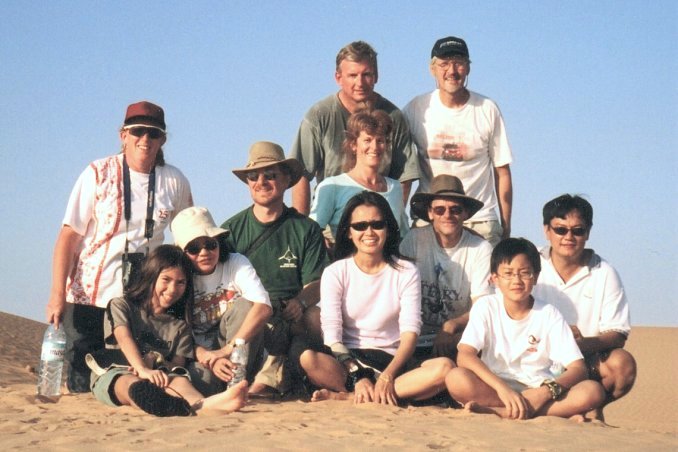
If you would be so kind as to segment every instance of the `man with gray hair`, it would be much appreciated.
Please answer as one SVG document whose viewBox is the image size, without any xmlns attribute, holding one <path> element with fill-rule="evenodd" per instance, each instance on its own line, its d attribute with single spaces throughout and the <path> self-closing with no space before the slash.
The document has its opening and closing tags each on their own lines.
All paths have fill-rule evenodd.
<svg viewBox="0 0 678 452">
<path fill-rule="evenodd" d="M 512 201 L 512 183 L 509 165 L 512 161 L 512 155 L 501 114 L 496 104 L 491 99 L 466 89 L 470 67 L 469 52 L 465 40 L 451 36 L 437 40 L 431 52 L 430 71 L 437 84 L 437 89 L 432 92 L 415 97 L 403 110 L 419 153 L 421 176 L 417 192 L 428 192 L 432 179 L 441 174 L 453 175 L 460 178 L 468 195 L 484 203 L 484 207 L 464 225 L 483 235 L 494 247 L 502 238 L 510 237 Z M 500 213 L 499 220 L 496 211 L 497 207 Z"/>
<path fill-rule="evenodd" d="M 391 138 L 391 152 L 383 157 L 382 175 L 401 181 L 404 201 L 408 200 L 412 181 L 419 178 L 419 170 L 416 150 L 412 142 L 409 129 L 402 112 L 392 103 L 374 91 L 374 87 L 378 79 L 377 54 L 370 45 L 362 41 L 355 41 L 341 49 L 336 58 L 335 80 L 340 88 L 339 92 L 329 96 L 312 106 L 303 119 L 296 138 L 290 152 L 290 157 L 297 159 L 304 167 L 303 177 L 292 189 L 292 205 L 301 213 L 308 215 L 310 208 L 311 194 L 310 181 L 315 178 L 318 183 L 327 177 L 341 175 L 343 156 L 342 145 L 349 116 L 358 110 L 366 108 L 383 110 L 391 116 L 394 126 Z"/>
</svg>

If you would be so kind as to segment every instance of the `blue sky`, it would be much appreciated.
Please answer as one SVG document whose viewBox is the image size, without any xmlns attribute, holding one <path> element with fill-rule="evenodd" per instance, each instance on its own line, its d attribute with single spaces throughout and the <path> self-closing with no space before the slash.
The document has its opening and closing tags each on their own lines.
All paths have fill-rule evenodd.
<svg viewBox="0 0 678 452">
<path fill-rule="evenodd" d="M 467 40 L 473 62 L 468 88 L 495 99 L 502 111 L 514 153 L 514 235 L 527 237 L 542 246 L 541 208 L 546 201 L 564 192 L 585 194 L 594 206 L 594 226 L 589 244 L 619 270 L 630 299 L 633 325 L 678 325 L 676 310 L 677 175 L 678 128 L 677 43 L 678 4 L 674 1 L 594 1 L 458 2 L 453 0 L 417 2 L 342 1 L 252 2 L 0 1 L 0 154 L 0 184 L 1 310 L 42 321 L 50 288 L 52 251 L 71 188 L 89 161 L 119 152 L 118 130 L 128 104 L 145 98 L 165 107 L 169 133 L 165 149 L 168 161 L 182 169 L 191 182 L 196 204 L 209 207 L 218 223 L 249 205 L 247 188 L 229 171 L 244 165 L 250 144 L 267 139 L 289 149 L 305 111 L 316 101 L 337 89 L 333 79 L 335 54 L 344 45 L 359 38 L 372 44 L 380 55 L 377 91 L 401 107 L 415 96 L 435 88 L 427 67 L 431 46 L 440 36 L 455 35 Z"/>
</svg>

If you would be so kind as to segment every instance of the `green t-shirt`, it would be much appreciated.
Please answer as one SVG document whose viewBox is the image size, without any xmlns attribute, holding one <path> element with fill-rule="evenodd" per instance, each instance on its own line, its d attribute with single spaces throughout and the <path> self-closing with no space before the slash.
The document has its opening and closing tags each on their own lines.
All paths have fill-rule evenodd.
<svg viewBox="0 0 678 452">
<path fill-rule="evenodd" d="M 247 253 L 246 256 L 253 265 L 272 301 L 289 299 L 297 295 L 305 285 L 320 279 L 323 269 L 329 263 L 320 228 L 316 222 L 299 213 L 293 208 L 285 207 L 282 216 L 276 221 L 265 224 L 257 220 L 253 213 L 253 208 L 249 207 L 224 222 L 221 226 L 231 231 L 227 241 L 233 251 L 244 254 L 252 243 L 268 228 L 281 221 L 279 228 L 255 250 Z"/>
</svg>

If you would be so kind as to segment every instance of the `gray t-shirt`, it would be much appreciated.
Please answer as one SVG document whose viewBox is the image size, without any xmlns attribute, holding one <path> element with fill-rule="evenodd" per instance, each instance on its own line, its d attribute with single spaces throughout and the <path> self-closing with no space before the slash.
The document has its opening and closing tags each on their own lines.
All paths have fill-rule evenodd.
<svg viewBox="0 0 678 452">
<path fill-rule="evenodd" d="M 318 183 L 327 177 L 341 175 L 344 155 L 342 148 L 347 123 L 350 113 L 340 102 L 337 94 L 332 94 L 311 107 L 304 117 L 289 156 L 300 161 L 304 167 L 306 176 L 310 181 L 315 177 Z M 377 100 L 373 108 L 382 110 L 390 115 L 394 123 L 390 152 L 384 156 L 382 174 L 402 182 L 419 179 L 419 166 L 417 152 L 411 138 L 409 128 L 401 111 L 391 102 L 377 94 Z"/>
<path fill-rule="evenodd" d="M 187 358 L 194 358 L 193 338 L 189 327 L 185 321 L 180 320 L 169 314 L 150 315 L 141 307 L 127 302 L 124 298 L 114 298 L 108 306 L 104 324 L 104 335 L 107 348 L 119 348 L 113 332 L 114 328 L 118 326 L 127 326 L 130 330 L 142 356 L 151 351 L 155 351 L 161 354 L 169 362 L 176 356 Z"/>
<path fill-rule="evenodd" d="M 493 291 L 489 287 L 491 246 L 487 241 L 465 230 L 458 244 L 454 248 L 444 249 L 438 244 L 432 225 L 411 229 L 400 245 L 400 250 L 403 255 L 414 258 L 420 272 L 422 288 L 422 336 L 428 334 L 437 334 L 445 320 L 456 318 L 470 311 L 472 301 Z"/>
</svg>

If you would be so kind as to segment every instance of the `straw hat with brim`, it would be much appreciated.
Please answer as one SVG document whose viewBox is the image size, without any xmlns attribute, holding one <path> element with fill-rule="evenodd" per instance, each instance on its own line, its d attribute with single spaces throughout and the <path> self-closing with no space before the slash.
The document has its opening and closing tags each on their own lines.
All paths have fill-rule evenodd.
<svg viewBox="0 0 678 452">
<path fill-rule="evenodd" d="M 410 203 L 411 212 L 417 217 L 428 222 L 431 221 L 428 214 L 428 210 L 431 204 L 432 200 L 439 198 L 451 199 L 463 203 L 469 214 L 469 219 L 483 207 L 484 203 L 471 197 L 465 195 L 464 187 L 459 178 L 451 175 L 439 175 L 432 180 L 429 193 L 418 193 L 413 196 Z"/>
<path fill-rule="evenodd" d="M 232 171 L 241 181 L 247 183 L 246 175 L 251 171 L 283 164 L 288 168 L 290 175 L 290 187 L 296 184 L 303 174 L 303 168 L 301 164 L 298 160 L 292 158 L 286 159 L 282 147 L 275 143 L 262 141 L 254 143 L 250 148 L 248 162 L 245 168 L 240 169 L 236 169 Z"/>
<path fill-rule="evenodd" d="M 229 234 L 229 230 L 217 227 L 209 211 L 203 207 L 190 207 L 180 211 L 171 223 L 171 229 L 174 239 L 176 245 L 183 249 L 194 239 L 205 236 L 210 237 L 215 237 L 224 234 Z"/>
</svg>

